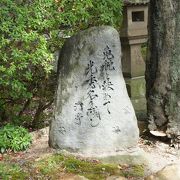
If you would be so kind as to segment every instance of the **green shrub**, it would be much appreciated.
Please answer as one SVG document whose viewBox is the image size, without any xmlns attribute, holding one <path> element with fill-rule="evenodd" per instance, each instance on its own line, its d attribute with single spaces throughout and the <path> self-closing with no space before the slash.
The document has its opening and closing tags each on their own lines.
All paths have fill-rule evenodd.
<svg viewBox="0 0 180 180">
<path fill-rule="evenodd" d="M 65 37 L 70 36 L 80 30 L 96 25 L 111 25 L 116 27 L 120 24 L 120 20 L 122 9 L 122 0 L 74 0 L 76 1 L 68 0 L 0 0 L 0 66 L 0 125 L 9 122 L 18 124 L 29 124 L 33 127 L 36 127 L 39 123 L 41 112 L 45 110 L 52 102 L 54 93 L 53 89 L 55 84 L 53 80 L 54 76 L 52 69 L 52 64 L 54 60 L 54 52 L 60 49 L 63 44 Z"/>
<path fill-rule="evenodd" d="M 7 124 L 7 125 L 0 129 L 0 149 L 1 153 L 2 153 L 10 149 L 10 150 L 14 151 L 18 151 L 25 150 L 30 146 L 32 140 L 31 136 L 27 130 L 25 128 L 11 125 L 9 124 Z"/>
</svg>

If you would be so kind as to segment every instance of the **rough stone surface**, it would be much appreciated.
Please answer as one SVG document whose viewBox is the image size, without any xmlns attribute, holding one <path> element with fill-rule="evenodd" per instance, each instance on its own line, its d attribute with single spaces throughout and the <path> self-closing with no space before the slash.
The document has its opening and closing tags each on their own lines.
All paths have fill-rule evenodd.
<svg viewBox="0 0 180 180">
<path fill-rule="evenodd" d="M 78 153 L 90 157 L 105 157 L 109 155 L 114 155 L 125 150 L 130 149 L 136 146 L 139 136 L 139 132 L 133 107 L 128 96 L 121 68 L 121 49 L 119 35 L 117 31 L 111 27 L 104 26 L 102 27 L 96 27 L 83 31 L 67 40 L 67 41 L 61 51 L 58 68 L 58 85 L 56 97 L 56 105 L 54 119 L 51 124 L 50 133 L 50 138 L 49 142 L 52 147 L 60 149 L 64 149 L 70 152 Z"/>
<path fill-rule="evenodd" d="M 164 168 L 153 175 L 151 175 L 145 178 L 145 180 L 180 180 L 180 164 L 173 164 L 169 165 L 165 167 Z"/>
</svg>

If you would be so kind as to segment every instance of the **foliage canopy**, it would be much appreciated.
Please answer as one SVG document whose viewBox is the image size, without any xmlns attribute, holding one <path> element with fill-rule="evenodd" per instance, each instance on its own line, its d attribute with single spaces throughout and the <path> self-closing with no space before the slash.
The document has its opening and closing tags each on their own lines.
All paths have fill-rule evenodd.
<svg viewBox="0 0 180 180">
<path fill-rule="evenodd" d="M 31 117 L 35 116 L 39 118 L 39 114 L 52 102 L 52 97 L 53 91 L 49 92 L 51 88 L 53 88 L 52 78 L 53 74 L 52 72 L 54 57 L 53 55 L 55 51 L 61 47 L 64 41 L 65 37 L 69 36 L 78 31 L 96 25 L 111 25 L 117 27 L 119 26 L 122 7 L 122 0 L 38 0 L 1 0 L 0 3 L 0 52 L 0 121 L 16 121 L 23 118 L 25 111 L 29 113 Z"/>
</svg>

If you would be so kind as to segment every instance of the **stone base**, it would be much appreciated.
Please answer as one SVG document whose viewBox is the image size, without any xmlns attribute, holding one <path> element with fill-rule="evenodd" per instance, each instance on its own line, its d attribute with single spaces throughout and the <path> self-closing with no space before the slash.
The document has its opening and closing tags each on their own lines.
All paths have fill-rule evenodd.
<svg viewBox="0 0 180 180">
<path fill-rule="evenodd" d="M 129 152 L 124 152 L 118 153 L 114 155 L 109 155 L 108 157 L 104 157 L 98 158 L 101 162 L 105 163 L 116 164 L 123 164 L 136 165 L 140 165 L 149 166 L 148 163 L 148 159 L 145 152 L 141 149 L 140 148 L 136 148 L 134 149 Z"/>
<path fill-rule="evenodd" d="M 91 159 L 98 160 L 103 163 L 108 164 L 120 164 L 137 165 L 142 165 L 146 168 L 149 168 L 149 157 L 143 150 L 138 147 L 131 149 L 128 151 L 114 152 L 116 153 L 105 155 L 107 156 L 101 155 L 103 156 L 91 156 L 85 155 L 78 153 L 74 153 L 64 150 L 60 150 L 57 152 L 66 155 L 72 155 L 76 157 L 80 157 L 86 159 Z"/>
</svg>

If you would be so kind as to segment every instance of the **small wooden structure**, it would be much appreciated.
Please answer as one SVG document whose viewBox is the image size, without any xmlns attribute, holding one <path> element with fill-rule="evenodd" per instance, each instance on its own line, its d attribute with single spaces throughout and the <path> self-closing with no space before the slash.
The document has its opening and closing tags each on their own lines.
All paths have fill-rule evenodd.
<svg viewBox="0 0 180 180">
<path fill-rule="evenodd" d="M 120 35 L 122 46 L 122 66 L 123 72 L 126 82 L 128 91 L 135 109 L 138 119 L 141 119 L 145 117 L 146 113 L 145 84 L 145 61 L 143 57 L 142 58 L 141 48 L 143 44 L 147 42 L 147 38 L 148 32 L 147 28 L 148 22 L 148 0 L 124 0 L 123 18 L 122 27 L 120 31 Z"/>
</svg>

